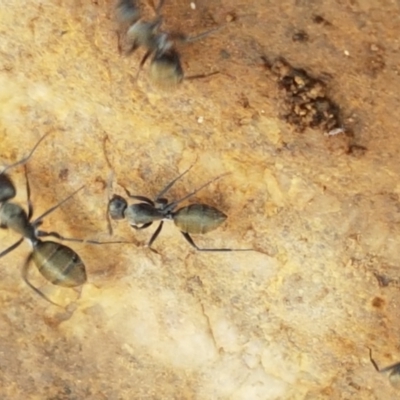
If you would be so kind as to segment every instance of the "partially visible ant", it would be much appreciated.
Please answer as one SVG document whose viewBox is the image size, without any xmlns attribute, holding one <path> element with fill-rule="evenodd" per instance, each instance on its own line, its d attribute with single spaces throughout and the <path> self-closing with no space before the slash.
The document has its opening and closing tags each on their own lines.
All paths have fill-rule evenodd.
<svg viewBox="0 0 400 400">
<path fill-rule="evenodd" d="M 61 240 L 96 244 L 113 243 L 122 243 L 120 242 L 102 242 L 62 237 L 56 232 L 46 232 L 38 230 L 44 218 L 74 196 L 82 187 L 32 221 L 33 207 L 30 198 L 30 188 L 27 169 L 25 165 L 41 142 L 47 135 L 46 133 L 37 143 L 26 157 L 17 162 L 6 167 L 0 174 L 0 228 L 13 230 L 22 236 L 18 241 L 0 253 L 0 259 L 14 250 L 26 239 L 31 242 L 33 249 L 24 264 L 22 270 L 22 276 L 27 285 L 43 298 L 53 304 L 59 306 L 48 298 L 45 294 L 31 284 L 28 279 L 28 272 L 29 266 L 32 261 L 46 280 L 56 285 L 71 288 L 83 285 L 87 279 L 85 265 L 77 253 L 69 247 L 57 242 L 40 240 L 41 237 L 51 236 Z M 28 213 L 19 205 L 9 201 L 17 195 L 16 190 L 11 178 L 5 172 L 11 168 L 24 164 L 28 207 Z"/>
<path fill-rule="evenodd" d="M 29 153 L 29 154 L 20 160 L 6 167 L 1 171 L 0 176 L 0 208 L 2 204 L 15 197 L 16 195 L 16 190 L 14 185 L 11 179 L 6 172 L 10 169 L 15 167 L 19 165 L 23 165 L 27 163 L 37 148 L 40 144 L 50 133 L 47 133 L 39 139 L 39 140 L 34 146 Z"/>
<path fill-rule="evenodd" d="M 132 195 L 125 187 L 121 185 L 128 197 L 139 201 L 139 203 L 135 203 L 128 206 L 127 201 L 121 196 L 114 194 L 109 201 L 107 209 L 107 214 L 109 233 L 112 234 L 112 228 L 110 219 L 115 220 L 127 219 L 131 227 L 137 230 L 145 229 L 151 226 L 155 222 L 160 221 L 159 225 L 151 237 L 147 245 L 150 249 L 154 251 L 151 247 L 154 242 L 160 233 L 163 226 L 164 220 L 172 220 L 179 229 L 188 243 L 198 251 L 254 251 L 254 249 L 209 248 L 201 248 L 196 245 L 190 235 L 193 234 L 205 234 L 217 228 L 226 220 L 227 216 L 216 208 L 202 203 L 194 203 L 174 211 L 178 205 L 198 192 L 202 189 L 223 176 L 221 175 L 204 184 L 194 191 L 180 199 L 169 203 L 167 199 L 163 197 L 172 186 L 187 173 L 190 171 L 194 164 L 168 184 L 157 194 L 153 201 L 147 197 L 139 195 Z M 107 162 L 111 169 L 111 165 L 106 155 Z"/>
<path fill-rule="evenodd" d="M 389 380 L 393 387 L 400 388 L 400 362 L 398 362 L 382 369 L 380 369 L 375 361 L 372 357 L 372 352 L 370 348 L 369 350 L 369 354 L 370 360 L 377 372 L 382 373 L 390 372 L 389 373 Z"/>
<path fill-rule="evenodd" d="M 141 20 L 141 14 L 135 0 L 118 0 L 116 8 L 116 19 L 121 31 L 128 27 L 125 36 L 127 47 L 126 54 L 130 55 L 140 47 L 146 48 L 146 52 L 139 65 L 137 77 L 149 57 L 152 56 L 149 72 L 151 81 L 160 87 L 169 88 L 176 86 L 183 81 L 184 75 L 179 53 L 175 48 L 175 42 L 188 43 L 199 40 L 218 30 L 222 29 L 223 26 L 209 30 L 191 38 L 183 33 L 174 33 L 164 32 L 160 29 L 164 18 L 159 14 L 166 0 L 160 0 L 157 7 L 153 6 L 156 16 L 152 21 L 147 21 Z M 189 80 L 208 77 L 219 72 L 214 72 L 209 74 L 203 74 L 185 77 L 185 79 Z M 120 52 L 121 47 L 119 43 Z"/>
</svg>

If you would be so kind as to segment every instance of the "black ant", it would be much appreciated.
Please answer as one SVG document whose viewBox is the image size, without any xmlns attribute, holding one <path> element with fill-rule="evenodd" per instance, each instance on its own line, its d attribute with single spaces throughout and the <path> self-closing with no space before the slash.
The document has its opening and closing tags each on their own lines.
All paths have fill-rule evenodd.
<svg viewBox="0 0 400 400">
<path fill-rule="evenodd" d="M 176 33 L 162 32 L 161 27 L 163 20 L 160 14 L 162 8 L 166 0 L 160 0 L 158 6 L 154 8 L 156 16 L 152 21 L 146 21 L 142 20 L 140 11 L 134 0 L 119 0 L 116 9 L 116 17 L 118 25 L 124 28 L 129 26 L 125 34 L 126 43 L 128 47 L 126 51 L 127 55 L 131 54 L 140 47 L 146 48 L 146 52 L 139 65 L 138 75 L 149 57 L 152 56 L 149 72 L 151 81 L 161 87 L 168 88 L 176 86 L 183 81 L 184 75 L 179 53 L 175 48 L 175 42 L 187 43 L 199 40 L 222 28 L 220 27 L 206 31 L 194 37 L 190 37 L 182 33 Z M 207 77 L 215 74 L 219 72 L 214 72 L 210 74 L 205 74 L 186 77 L 185 79 L 194 79 Z"/>
<path fill-rule="evenodd" d="M 194 203 L 174 211 L 179 204 L 192 196 L 208 185 L 220 178 L 222 175 L 217 177 L 206 183 L 196 190 L 176 201 L 169 203 L 167 199 L 163 197 L 169 189 L 193 167 L 193 165 L 185 171 L 171 182 L 152 200 L 146 197 L 138 195 L 132 195 L 126 188 L 122 186 L 128 197 L 140 201 L 139 203 L 135 203 L 128 206 L 127 202 L 122 196 L 114 195 L 108 203 L 108 216 L 114 220 L 127 219 L 131 227 L 138 230 L 148 228 L 153 222 L 160 221 L 159 225 L 151 237 L 148 243 L 149 249 L 157 238 L 163 226 L 164 220 L 172 220 L 179 229 L 188 243 L 198 251 L 254 251 L 252 249 L 210 248 L 199 248 L 192 239 L 191 234 L 205 234 L 217 228 L 226 220 L 227 216 L 216 208 L 202 203 Z M 109 219 L 109 229 L 111 234 L 111 224 Z"/>
<path fill-rule="evenodd" d="M 47 135 L 46 133 L 37 143 L 26 157 L 15 163 L 6 167 L 0 174 L 0 228 L 13 230 L 22 236 L 18 241 L 0 253 L 0 259 L 15 249 L 26 239 L 31 242 L 33 249 L 24 264 L 22 271 L 22 276 L 27 285 L 43 298 L 53 304 L 58 305 L 50 300 L 38 289 L 31 284 L 28 279 L 29 264 L 33 261 L 41 274 L 51 283 L 60 286 L 71 288 L 83 285 L 87 279 L 85 265 L 77 253 L 69 247 L 57 242 L 40 240 L 41 237 L 51 236 L 61 240 L 77 242 L 85 242 L 94 244 L 117 243 L 122 242 L 100 242 L 89 240 L 66 238 L 55 232 L 45 232 L 38 229 L 44 218 L 74 196 L 82 187 L 32 221 L 33 207 L 30 198 L 30 188 L 27 169 L 25 165 L 41 142 Z M 24 164 L 28 206 L 28 213 L 19 205 L 9 201 L 17 195 L 16 190 L 11 178 L 5 172 L 9 169 Z"/>
</svg>

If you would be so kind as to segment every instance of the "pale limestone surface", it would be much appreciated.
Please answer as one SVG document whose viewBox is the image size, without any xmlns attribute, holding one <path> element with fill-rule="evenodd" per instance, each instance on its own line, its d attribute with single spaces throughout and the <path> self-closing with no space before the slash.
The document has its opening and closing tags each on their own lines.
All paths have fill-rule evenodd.
<svg viewBox="0 0 400 400">
<path fill-rule="evenodd" d="M 126 59 L 118 54 L 111 1 L 39 1 L 3 0 L 0 4 L 0 163 L 6 165 L 24 156 L 43 133 L 51 132 L 28 164 L 36 216 L 84 184 L 85 189 L 47 218 L 42 228 L 73 237 L 108 240 L 106 217 L 108 168 L 103 154 L 103 138 L 109 135 L 108 154 L 115 169 L 114 191 L 123 194 L 118 182 L 137 194 L 152 196 L 196 160 L 194 168 L 171 189 L 170 198 L 178 198 L 221 173 L 231 173 L 198 193 L 193 200 L 216 206 L 230 217 L 220 229 L 195 239 L 199 246 L 253 248 L 255 253 L 196 253 L 169 222 L 154 245 L 157 255 L 144 247 L 153 229 L 135 232 L 124 221 L 114 224 L 114 238 L 133 242 L 128 245 L 71 245 L 85 261 L 89 278 L 71 315 L 37 297 L 22 281 L 19 270 L 30 250 L 28 242 L 0 261 L 0 399 L 309 399 L 396 399 L 399 395 L 384 375 L 377 374 L 369 360 L 367 348 L 371 348 L 380 368 L 400 360 L 399 289 L 400 192 L 399 129 L 399 2 L 296 2 L 200 1 L 193 10 L 190 1 L 167 1 L 165 15 L 169 27 L 195 33 L 224 22 L 228 16 L 245 14 L 216 35 L 181 49 L 183 65 L 188 75 L 221 71 L 210 79 L 184 82 L 176 92 L 164 93 L 147 82 L 146 68 L 136 83 L 135 76 L 142 52 Z M 328 138 L 316 130 L 298 134 L 280 118 L 280 95 L 275 83 L 266 75 L 260 56 L 285 56 L 292 63 L 328 80 L 334 98 L 352 118 L 356 142 L 368 148 L 364 156 L 347 155 L 344 134 Z M 76 299 L 76 292 L 47 284 L 32 267 L 31 280 L 53 300 L 66 305 Z M 22 168 L 11 170 L 21 204 L 27 199 Z M 0 250 L 18 240 L 13 232 L 0 231 Z M 303 28 L 311 39 L 306 43 L 292 42 L 292 34 Z M 314 24 L 312 17 L 322 15 L 330 24 Z M 380 287 L 376 275 L 384 276 L 390 284 Z"/>
</svg>

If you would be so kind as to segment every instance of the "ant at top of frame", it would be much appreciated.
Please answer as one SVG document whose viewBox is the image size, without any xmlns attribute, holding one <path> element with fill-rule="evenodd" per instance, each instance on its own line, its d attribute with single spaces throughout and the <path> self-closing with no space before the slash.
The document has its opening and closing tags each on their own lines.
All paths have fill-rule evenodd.
<svg viewBox="0 0 400 400">
<path fill-rule="evenodd" d="M 145 48 L 145 53 L 140 63 L 136 78 L 137 79 L 141 70 L 149 57 L 152 57 L 150 62 L 149 75 L 151 81 L 158 86 L 165 89 L 174 88 L 185 79 L 190 80 L 209 77 L 220 72 L 216 71 L 207 74 L 202 74 L 185 77 L 180 59 L 180 55 L 175 46 L 176 43 L 188 43 L 200 40 L 225 27 L 224 25 L 203 32 L 195 36 L 191 36 L 178 32 L 166 32 L 161 29 L 163 21 L 161 13 L 165 0 L 161 0 L 157 6 L 152 5 L 156 16 L 151 21 L 146 21 L 141 18 L 141 12 L 136 1 L 130 0 L 119 0 L 116 5 L 115 16 L 118 27 L 118 46 L 120 53 L 124 53 L 130 55 L 140 48 Z M 122 51 L 121 40 L 123 35 L 126 49 Z"/>
</svg>

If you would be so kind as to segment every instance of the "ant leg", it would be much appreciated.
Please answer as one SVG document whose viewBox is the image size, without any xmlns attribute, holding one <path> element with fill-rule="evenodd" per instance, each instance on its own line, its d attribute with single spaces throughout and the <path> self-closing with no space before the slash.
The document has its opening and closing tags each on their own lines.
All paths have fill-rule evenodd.
<svg viewBox="0 0 400 400">
<path fill-rule="evenodd" d="M 377 372 L 381 372 L 376 362 L 375 361 L 372 357 L 372 351 L 373 350 L 369 349 L 369 354 L 370 360 Z"/>
<path fill-rule="evenodd" d="M 177 39 L 178 40 L 184 41 L 182 42 L 188 43 L 200 40 L 210 35 L 211 34 L 224 28 L 227 25 L 223 25 L 216 28 L 214 28 L 199 34 L 195 36 L 190 37 L 186 36 L 182 36 L 182 35 L 179 37 L 180 34 L 178 32 L 176 40 Z"/>
<path fill-rule="evenodd" d="M 145 229 L 152 225 L 153 222 L 148 222 L 150 223 L 146 223 L 141 226 L 133 225 L 135 224 L 130 224 L 130 226 L 136 230 L 140 230 Z"/>
<path fill-rule="evenodd" d="M 41 297 L 50 303 L 56 306 L 63 308 L 65 308 L 56 303 L 51 300 L 42 292 L 37 288 L 30 283 L 28 279 L 28 274 L 29 266 L 33 258 L 33 253 L 31 253 L 26 260 L 25 263 L 22 268 L 22 277 L 26 284 L 35 292 Z"/>
<path fill-rule="evenodd" d="M 0 258 L 1 258 L 9 253 L 18 247 L 22 242 L 24 238 L 21 238 L 15 243 L 0 253 Z"/>
<path fill-rule="evenodd" d="M 159 15 L 163 6 L 165 2 L 165 0 L 160 0 L 160 1 L 156 9 L 155 8 L 156 15 Z"/>
<path fill-rule="evenodd" d="M 29 221 L 32 217 L 33 213 L 33 206 L 30 197 L 31 193 L 30 192 L 30 187 L 28 175 L 27 167 L 28 166 L 24 165 L 24 168 L 26 183 L 27 201 L 28 203 L 28 219 Z"/>
<path fill-rule="evenodd" d="M 189 244 L 197 250 L 200 251 L 209 251 L 209 252 L 213 251 L 217 252 L 218 251 L 224 252 L 231 251 L 255 251 L 252 249 L 235 249 L 227 248 L 211 249 L 199 248 L 194 242 L 189 233 L 183 232 L 181 231 L 182 234 Z"/>
<path fill-rule="evenodd" d="M 110 236 L 114 235 L 113 234 L 113 230 L 112 226 L 111 219 L 108 212 L 106 213 L 107 225 L 108 231 Z"/>
<path fill-rule="evenodd" d="M 209 77 L 220 73 L 219 71 L 215 71 L 207 74 L 203 74 L 193 75 L 185 77 L 185 80 L 191 80 L 207 78 Z"/>
<path fill-rule="evenodd" d="M 60 240 L 61 241 L 65 241 L 82 243 L 97 244 L 101 245 L 102 244 L 131 244 L 131 242 L 121 241 L 117 241 L 103 242 L 92 240 L 87 240 L 72 238 L 68 238 L 61 235 L 56 232 L 52 232 L 38 231 L 37 233 L 37 237 L 50 237 L 48 236 L 54 237 Z"/>
<path fill-rule="evenodd" d="M 151 6 L 154 10 L 157 16 L 159 15 L 163 6 L 165 2 L 165 0 L 160 0 L 158 5 L 156 8 L 154 0 L 151 0 L 149 1 Z"/>
<path fill-rule="evenodd" d="M 395 375 L 400 374 L 400 362 L 396 363 L 384 368 L 380 369 L 375 361 L 372 357 L 372 352 L 370 348 L 369 350 L 369 354 L 370 360 L 377 372 L 381 373 L 385 373 L 386 372 L 391 371 L 390 375 Z"/>
<path fill-rule="evenodd" d="M 109 141 L 109 138 L 107 134 L 106 134 L 103 139 L 103 150 L 105 158 L 105 159 L 110 170 L 110 172 L 107 183 L 107 196 L 110 204 L 111 199 L 112 199 L 111 195 L 112 185 L 114 178 L 114 170 L 108 157 L 106 146 L 106 142 Z M 109 207 L 107 207 L 106 215 L 107 225 L 108 231 L 110 236 L 113 235 L 113 231 L 112 224 L 109 212 Z"/>
<path fill-rule="evenodd" d="M 119 55 L 123 54 L 122 53 L 121 38 L 121 34 L 118 30 L 114 33 L 116 33 L 117 39 L 117 47 Z"/>
<path fill-rule="evenodd" d="M 139 76 L 140 73 L 145 63 L 149 57 L 151 55 L 152 51 L 147 51 L 143 57 L 139 65 L 139 67 L 138 71 L 136 75 L 136 80 L 138 80 Z"/>
<path fill-rule="evenodd" d="M 120 185 L 124 190 L 125 191 L 127 196 L 133 199 L 137 200 L 142 201 L 153 206 L 155 205 L 153 201 L 148 198 L 144 196 L 136 195 L 132 195 L 126 187 L 122 185 Z"/>
<path fill-rule="evenodd" d="M 153 234 L 147 245 L 147 247 L 149 247 L 152 251 L 151 246 L 158 236 L 162 229 L 163 225 L 163 221 L 161 221 L 155 232 Z"/>
<path fill-rule="evenodd" d="M 106 213 L 107 226 L 110 237 L 111 236 L 113 235 L 113 231 L 111 219 L 110 215 L 108 211 L 108 207 Z"/>
</svg>

